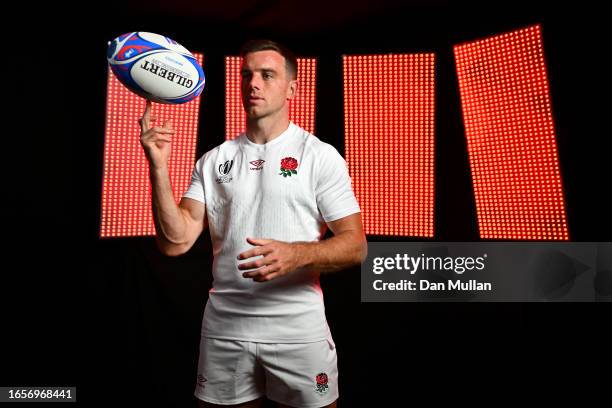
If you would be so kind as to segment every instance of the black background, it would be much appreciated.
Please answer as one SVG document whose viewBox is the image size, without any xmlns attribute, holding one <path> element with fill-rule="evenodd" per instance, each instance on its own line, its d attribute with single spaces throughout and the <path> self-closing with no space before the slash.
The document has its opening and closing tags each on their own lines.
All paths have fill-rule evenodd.
<svg viewBox="0 0 612 408">
<path fill-rule="evenodd" d="M 2 177 L 3 257 L 0 288 L 3 329 L 0 386 L 77 385 L 80 406 L 115 406 L 119 397 L 137 406 L 193 407 L 201 319 L 210 282 L 209 234 L 204 234 L 189 253 L 176 259 L 160 256 L 151 238 L 99 240 L 99 227 L 107 67 L 105 57 L 107 42 L 125 31 L 149 31 L 167 35 L 194 51 L 205 53 L 207 82 L 202 103 L 198 156 L 224 140 L 224 55 L 235 55 L 244 39 L 267 36 L 287 44 L 297 55 L 318 57 L 316 134 L 343 151 L 341 55 L 355 53 L 436 52 L 436 241 L 479 241 L 452 49 L 452 45 L 540 23 L 542 28 L 572 241 L 612 241 L 609 189 L 611 172 L 608 156 L 608 24 L 602 9 L 588 1 L 566 5 L 525 2 L 480 3 L 361 1 L 355 5 L 324 2 L 288 6 L 283 2 L 243 1 L 213 8 L 210 16 L 199 2 L 133 2 L 119 4 L 39 7 L 32 5 L 6 10 L 2 75 L 4 98 Z M 327 316 L 338 348 L 342 407 L 371 406 L 404 406 L 425 395 L 432 403 L 446 397 L 473 400 L 484 395 L 485 390 L 503 390 L 492 402 L 525 392 L 548 378 L 557 378 L 556 388 L 548 389 L 550 398 L 571 392 L 576 373 L 567 367 L 588 363 L 609 367 L 609 304 L 360 304 L 358 268 L 323 277 Z"/>
</svg>

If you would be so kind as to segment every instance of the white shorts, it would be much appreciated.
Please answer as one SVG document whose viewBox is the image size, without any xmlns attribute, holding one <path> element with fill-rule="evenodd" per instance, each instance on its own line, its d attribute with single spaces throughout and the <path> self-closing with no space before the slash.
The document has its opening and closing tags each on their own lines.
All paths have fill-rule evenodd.
<svg viewBox="0 0 612 408">
<path fill-rule="evenodd" d="M 194 395 L 198 398 L 211 403 L 227 405 L 241 403 L 256 399 L 265 395 L 269 399 L 296 408 L 308 408 L 323 407 L 335 401 L 339 397 L 338 384 L 337 355 L 331 334 L 327 340 L 309 343 L 258 343 L 246 341 L 217 339 L 202 336 L 201 340 L 197 379 Z"/>
</svg>

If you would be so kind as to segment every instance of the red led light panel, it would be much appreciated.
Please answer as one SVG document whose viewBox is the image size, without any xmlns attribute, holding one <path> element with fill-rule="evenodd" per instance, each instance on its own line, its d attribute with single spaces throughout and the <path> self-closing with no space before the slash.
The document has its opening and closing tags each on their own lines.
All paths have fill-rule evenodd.
<svg viewBox="0 0 612 408">
<path fill-rule="evenodd" d="M 146 103 L 144 99 L 131 92 L 120 83 L 109 68 L 108 73 L 103 180 L 100 238 L 155 235 L 151 204 L 151 187 L 149 179 L 149 166 L 139 139 L 140 129 L 138 119 L 142 117 Z M 195 99 L 182 105 L 152 104 L 152 116 L 158 116 L 157 126 L 162 126 L 166 120 L 172 120 L 172 125 L 177 132 L 172 136 L 172 148 L 169 160 L 169 171 L 175 199 L 178 202 L 188 187 L 195 162 L 199 109 L 202 94 Z M 203 59 L 202 54 L 193 53 L 198 62 L 202 65 Z"/>
<path fill-rule="evenodd" d="M 535 26 L 454 47 L 464 121 L 480 234 L 480 238 L 522 240 L 568 240 L 568 230 L 547 75 L 540 26 Z"/>
<path fill-rule="evenodd" d="M 315 116 L 316 58 L 298 58 L 298 87 L 296 97 L 291 101 L 289 117 L 295 124 L 314 134 Z M 242 60 L 240 57 L 230 56 L 225 58 L 226 66 L 226 140 L 230 140 L 234 138 L 245 131 L 246 115 L 241 101 L 240 78 L 240 68 Z"/>
<path fill-rule="evenodd" d="M 435 53 L 422 54 L 404 54 L 343 56 L 344 86 L 345 155 L 356 196 L 362 209 L 362 217 L 366 234 L 375 235 L 428 237 L 434 236 L 434 123 Z"/>
</svg>

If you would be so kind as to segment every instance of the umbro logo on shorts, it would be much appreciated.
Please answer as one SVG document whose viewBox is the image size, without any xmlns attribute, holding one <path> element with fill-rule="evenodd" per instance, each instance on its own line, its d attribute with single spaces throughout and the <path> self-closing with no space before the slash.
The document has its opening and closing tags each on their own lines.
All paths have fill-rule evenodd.
<svg viewBox="0 0 612 408">
<path fill-rule="evenodd" d="M 255 160 L 248 162 L 254 167 L 249 167 L 250 170 L 262 170 L 264 162 L 266 161 L 260 159 L 259 160 Z"/>
</svg>

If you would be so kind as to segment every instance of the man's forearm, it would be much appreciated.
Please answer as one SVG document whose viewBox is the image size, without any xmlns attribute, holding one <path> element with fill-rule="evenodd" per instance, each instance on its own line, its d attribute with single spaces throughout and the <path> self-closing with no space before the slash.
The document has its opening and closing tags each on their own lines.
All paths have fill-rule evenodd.
<svg viewBox="0 0 612 408">
<path fill-rule="evenodd" d="M 298 263 L 302 269 L 321 272 L 333 272 L 352 267 L 358 265 L 363 262 L 367 254 L 367 241 L 362 233 L 355 231 L 345 231 L 328 239 L 316 242 L 297 242 L 293 244 L 298 246 L 299 259 Z"/>
<path fill-rule="evenodd" d="M 157 233 L 157 237 L 167 242 L 178 245 L 184 243 L 186 228 L 184 217 L 174 198 L 167 167 L 158 169 L 150 168 L 150 177 L 152 185 L 152 201 L 153 215 Z"/>
</svg>

